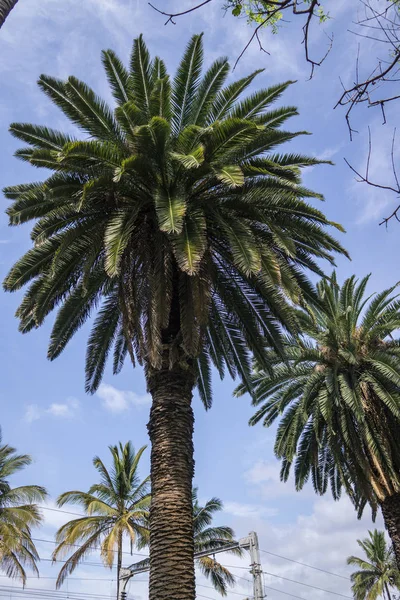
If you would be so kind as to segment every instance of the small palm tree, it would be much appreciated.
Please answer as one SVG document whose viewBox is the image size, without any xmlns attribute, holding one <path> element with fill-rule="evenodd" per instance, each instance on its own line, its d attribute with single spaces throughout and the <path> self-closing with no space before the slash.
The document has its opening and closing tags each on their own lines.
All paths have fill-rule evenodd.
<svg viewBox="0 0 400 600">
<path fill-rule="evenodd" d="M 29 485 L 12 488 L 9 483 L 9 477 L 31 464 L 32 460 L 30 456 L 17 454 L 15 449 L 2 443 L 1 430 L 0 433 L 0 568 L 8 577 L 21 579 L 25 586 L 27 575 L 24 567 L 32 569 L 34 573 L 38 575 L 37 561 L 39 557 L 31 536 L 31 529 L 41 524 L 42 518 L 39 508 L 35 502 L 44 500 L 48 494 L 44 488 L 36 485 Z"/>
<path fill-rule="evenodd" d="M 367 558 L 361 558 L 354 556 L 348 557 L 347 564 L 356 566 L 360 569 L 351 575 L 351 579 L 353 583 L 352 588 L 355 600 L 376 600 L 379 596 L 383 596 L 387 600 L 391 600 L 390 588 L 392 587 L 398 590 L 400 583 L 400 573 L 397 567 L 394 555 L 393 548 L 387 546 L 384 532 L 376 530 L 368 532 L 370 537 L 363 540 L 357 540 L 357 542 L 364 552 Z"/>
<path fill-rule="evenodd" d="M 193 492 L 194 535 L 195 552 L 205 551 L 209 550 L 211 555 L 213 551 L 227 546 L 234 541 L 234 532 L 230 527 L 224 526 L 211 526 L 212 521 L 215 513 L 223 510 L 223 504 L 219 498 L 213 498 L 206 502 L 204 506 L 199 505 L 197 495 L 197 487 Z M 206 577 L 210 579 L 215 589 L 223 595 L 227 595 L 227 585 L 233 586 L 235 582 L 234 577 L 227 568 L 222 565 L 213 557 L 202 557 L 197 559 L 197 565 L 200 570 Z M 238 556 L 242 556 L 242 551 L 239 547 L 227 551 Z"/>
<path fill-rule="evenodd" d="M 16 6 L 18 0 L 0 0 L 0 28 L 1 28 L 12 9 Z"/>
<path fill-rule="evenodd" d="M 203 50 L 202 35 L 192 37 L 172 81 L 161 58 L 152 60 L 141 36 L 135 41 L 128 70 L 111 50 L 103 52 L 103 63 L 117 106 L 111 110 L 86 84 L 72 76 L 65 81 L 41 75 L 39 87 L 83 132 L 84 140 L 41 126 L 12 123 L 10 132 L 29 146 L 17 152 L 19 158 L 54 172 L 44 182 L 16 185 L 4 191 L 13 202 L 8 211 L 12 226 L 33 221 L 32 238 L 34 246 L 12 268 L 3 285 L 12 292 L 31 282 L 17 313 L 23 333 L 41 325 L 50 312 L 58 308 L 47 356 L 54 360 L 91 315 L 95 315 L 87 349 L 86 389 L 93 394 L 101 380 L 107 359 L 112 352 L 114 372 L 118 374 L 127 356 L 144 367 L 148 388 L 153 400 L 148 429 L 151 442 L 151 540 L 150 599 L 155 600 L 161 588 L 166 598 L 194 600 L 193 524 L 191 494 L 194 468 L 192 395 L 196 384 L 206 408 L 211 406 L 211 366 L 244 380 L 249 388 L 252 353 L 261 359 L 264 340 L 280 348 L 282 326 L 292 331 L 297 327 L 288 297 L 295 299 L 313 292 L 304 270 L 322 273 L 316 263 L 321 257 L 331 261 L 342 248 L 327 232 L 330 224 L 322 213 L 308 203 L 308 199 L 321 197 L 301 185 L 301 168 L 320 162 L 303 155 L 278 153 L 276 148 L 305 132 L 287 132 L 280 128 L 297 110 L 293 107 L 270 108 L 291 82 L 273 86 L 242 97 L 260 71 L 224 86 L 230 68 L 226 58 L 217 59 L 202 76 Z"/>
<path fill-rule="evenodd" d="M 132 545 L 138 541 L 142 535 L 146 535 L 145 520 L 150 503 L 149 486 L 149 476 L 141 482 L 138 473 L 139 461 L 146 447 L 144 446 L 136 454 L 130 442 L 109 447 L 112 457 L 112 469 L 108 470 L 99 457 L 93 458 L 93 463 L 100 476 L 100 482 L 91 486 L 88 492 L 72 491 L 61 494 L 58 499 L 58 504 L 61 508 L 67 503 L 78 504 L 87 515 L 70 521 L 60 528 L 56 535 L 57 546 L 53 554 L 54 561 L 68 555 L 72 546 L 79 545 L 79 549 L 72 553 L 61 568 L 56 584 L 57 588 L 61 586 L 66 577 L 71 574 L 86 556 L 99 547 L 104 565 L 112 569 L 116 553 L 117 557 L 117 599 L 119 595 L 119 575 L 122 563 L 122 549 L 124 536 L 128 538 Z"/>
<path fill-rule="evenodd" d="M 263 420 L 265 426 L 269 426 L 280 417 L 275 444 L 275 453 L 282 461 L 281 479 L 287 480 L 293 463 L 296 486 L 300 490 L 310 477 L 317 493 L 324 494 L 329 484 L 334 498 L 339 499 L 342 488 L 347 492 L 361 513 L 368 501 L 374 512 L 381 507 L 386 527 L 393 543 L 398 567 L 400 563 L 400 343 L 398 336 L 400 326 L 400 299 L 393 295 L 394 287 L 365 299 L 365 292 L 368 276 L 359 282 L 353 277 L 346 280 L 340 289 L 334 273 L 330 280 L 323 280 L 318 286 L 318 300 L 306 310 L 298 312 L 298 317 L 304 332 L 302 338 L 288 337 L 285 346 L 285 360 L 272 350 L 269 355 L 273 370 L 257 369 L 253 375 L 256 398 L 255 405 L 262 405 L 251 420 L 251 425 Z"/>
<path fill-rule="evenodd" d="M 228 586 L 232 586 L 236 583 L 234 577 L 228 569 L 222 565 L 212 556 L 214 551 L 225 547 L 229 547 L 235 540 L 233 531 L 230 527 L 224 526 L 211 526 L 213 518 L 215 513 L 223 510 L 223 504 L 221 500 L 217 498 L 213 498 L 206 502 L 204 506 L 201 506 L 198 501 L 198 489 L 194 488 L 192 493 L 193 509 L 194 535 L 194 552 L 209 551 L 210 556 L 206 556 L 196 559 L 197 566 L 200 570 L 212 583 L 215 589 L 224 596 L 226 595 Z M 146 547 L 149 543 L 149 534 L 142 536 L 139 547 Z M 232 548 L 226 551 L 237 556 L 242 556 L 243 551 L 239 548 Z M 142 566 L 148 566 L 150 560 L 146 559 L 136 564 Z"/>
</svg>

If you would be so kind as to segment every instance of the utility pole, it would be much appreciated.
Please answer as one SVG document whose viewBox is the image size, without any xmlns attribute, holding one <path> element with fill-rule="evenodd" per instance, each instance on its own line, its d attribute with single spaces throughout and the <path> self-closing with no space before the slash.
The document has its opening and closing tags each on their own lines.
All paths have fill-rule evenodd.
<svg viewBox="0 0 400 600">
<path fill-rule="evenodd" d="M 251 570 L 253 577 L 253 592 L 254 600 L 263 600 L 264 598 L 263 588 L 262 581 L 262 568 L 260 558 L 259 546 L 257 533 L 252 531 L 249 535 L 249 551 L 251 559 Z"/>
<path fill-rule="evenodd" d="M 263 592 L 262 577 L 262 568 L 260 558 L 258 539 L 256 532 L 252 532 L 246 537 L 241 539 L 237 542 L 228 543 L 220 548 L 209 551 L 203 551 L 195 553 L 194 558 L 198 558 L 225 552 L 237 548 L 243 548 L 248 550 L 250 554 L 251 564 L 251 573 L 253 577 L 253 600 L 264 600 L 265 597 Z M 127 595 L 126 588 L 129 581 L 133 576 L 141 573 L 146 572 L 150 569 L 148 560 L 144 560 L 137 563 L 133 564 L 127 568 L 120 568 L 120 598 L 117 600 L 126 600 Z"/>
</svg>

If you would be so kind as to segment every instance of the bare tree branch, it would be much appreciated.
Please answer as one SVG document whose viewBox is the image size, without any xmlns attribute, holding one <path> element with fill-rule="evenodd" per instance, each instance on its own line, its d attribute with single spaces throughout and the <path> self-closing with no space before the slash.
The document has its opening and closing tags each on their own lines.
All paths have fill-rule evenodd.
<svg viewBox="0 0 400 600">
<path fill-rule="evenodd" d="M 181 12 L 175 13 L 171 13 L 165 12 L 159 9 L 155 6 L 152 3 L 148 2 L 149 6 L 159 13 L 163 15 L 168 17 L 167 21 L 165 23 L 166 26 L 170 21 L 172 24 L 176 24 L 173 19 L 181 16 L 186 15 L 199 9 L 213 1 L 214 0 L 206 0 L 191 8 Z"/>
<path fill-rule="evenodd" d="M 351 140 L 357 130 L 352 127 L 351 120 L 352 113 L 356 106 L 365 103 L 370 107 L 380 107 L 384 123 L 386 123 L 385 104 L 399 99 L 399 95 L 390 90 L 390 84 L 398 81 L 397 77 L 400 73 L 400 4 L 398 0 L 385 1 L 384 8 L 378 7 L 373 0 L 353 0 L 353 4 L 358 1 L 362 11 L 360 17 L 352 24 L 361 31 L 352 28 L 349 32 L 363 39 L 370 39 L 382 45 L 386 52 L 390 49 L 388 59 L 376 58 L 367 76 L 360 76 L 360 55 L 358 50 L 356 61 L 356 81 L 349 85 L 341 81 L 343 91 L 335 106 L 347 107 L 345 115 Z M 311 56 L 310 49 L 311 28 L 316 21 L 319 23 L 328 17 L 321 12 L 320 0 L 260 0 L 220 0 L 226 9 L 230 7 L 241 15 L 250 6 L 253 12 L 250 18 L 256 25 L 246 44 L 240 53 L 235 63 L 235 68 L 251 44 L 256 40 L 261 51 L 268 53 L 261 39 L 261 31 L 267 25 L 276 26 L 276 21 L 283 22 L 286 13 L 305 18 L 302 25 L 305 60 L 311 67 L 310 79 L 314 76 L 315 67 L 321 66 L 332 48 L 334 37 L 328 36 L 329 42 L 326 54 L 320 59 Z M 202 8 L 214 0 L 209 0 L 195 5 L 191 8 L 181 12 L 167 13 L 150 4 L 158 12 L 168 17 L 167 22 L 175 23 L 174 19 Z M 386 97 L 382 94 L 384 84 L 389 91 Z M 376 99 L 377 89 L 381 89 L 381 97 Z"/>
<path fill-rule="evenodd" d="M 372 187 L 393 192 L 400 197 L 400 182 L 395 163 L 395 150 L 396 128 L 394 130 L 391 147 L 391 160 L 392 170 L 395 182 L 395 186 L 385 185 L 377 183 L 371 180 L 369 174 L 372 149 L 371 132 L 368 127 L 369 137 L 368 153 L 365 174 L 364 176 L 352 166 L 346 158 L 344 159 L 349 168 L 354 172 L 357 177 L 356 181 L 372 186 Z M 387 226 L 390 220 L 394 218 L 400 222 L 399 214 L 400 210 L 400 205 L 399 203 L 392 213 L 378 224 Z"/>
<path fill-rule="evenodd" d="M 329 43 L 327 51 L 323 57 L 318 60 L 311 57 L 309 48 L 310 28 L 315 19 L 320 20 L 320 14 L 317 13 L 320 6 L 320 0 L 310 0 L 309 5 L 304 4 L 305 8 L 299 8 L 299 0 L 260 0 L 260 9 L 256 11 L 257 20 L 257 24 L 247 43 L 240 53 L 235 63 L 234 70 L 238 63 L 254 40 L 257 40 L 260 50 L 268 54 L 270 54 L 264 47 L 260 37 L 260 32 L 267 25 L 274 24 L 277 16 L 279 13 L 279 20 L 283 21 L 283 14 L 288 11 L 295 16 L 305 16 L 305 22 L 302 28 L 304 35 L 303 40 L 306 62 L 311 65 L 310 80 L 312 77 L 316 66 L 320 66 L 324 61 L 332 48 L 333 38 L 328 35 Z M 179 17 L 190 13 L 203 7 L 207 4 L 214 0 L 208 0 L 184 11 L 173 13 L 165 12 L 150 3 L 148 4 L 159 13 L 168 17 L 166 24 L 170 22 L 174 24 L 176 23 L 175 19 Z M 233 0 L 227 0 L 225 7 L 230 6 L 234 8 L 242 5 L 239 1 Z"/>
</svg>

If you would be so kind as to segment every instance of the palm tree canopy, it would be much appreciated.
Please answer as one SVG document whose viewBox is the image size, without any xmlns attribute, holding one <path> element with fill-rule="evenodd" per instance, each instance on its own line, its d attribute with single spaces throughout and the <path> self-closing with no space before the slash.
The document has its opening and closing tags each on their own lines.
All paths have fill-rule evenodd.
<svg viewBox="0 0 400 600">
<path fill-rule="evenodd" d="M 204 506 L 200 505 L 198 499 L 198 488 L 193 488 L 192 496 L 193 504 L 194 538 L 194 547 L 195 553 L 209 550 L 211 555 L 196 559 L 197 566 L 203 575 L 209 579 L 216 590 L 224 596 L 227 594 L 228 586 L 233 586 L 235 583 L 235 579 L 231 572 L 217 561 L 212 555 L 214 551 L 223 547 L 228 546 L 235 541 L 234 531 L 230 527 L 224 526 L 212 526 L 212 522 L 215 514 L 223 509 L 223 502 L 218 498 L 213 498 L 207 501 Z M 138 547 L 142 548 L 148 546 L 149 540 L 149 529 L 147 535 L 142 536 Z M 243 551 L 239 548 L 228 549 L 227 552 L 238 556 L 242 556 Z M 145 559 L 136 564 L 141 566 L 145 566 L 149 565 L 149 559 Z"/>
<path fill-rule="evenodd" d="M 199 391 L 207 408 L 211 402 L 210 365 L 248 382 L 251 369 L 249 350 L 259 356 L 263 338 L 276 347 L 280 345 L 280 326 L 294 328 L 293 316 L 285 296 L 298 299 L 300 292 L 313 293 L 303 269 L 321 273 L 316 261 L 322 257 L 332 262 L 334 253 L 345 251 L 327 232 L 328 221 L 307 199 L 322 197 L 301 185 L 301 170 L 320 161 L 297 154 L 277 153 L 278 146 L 306 132 L 289 132 L 279 128 L 297 112 L 295 107 L 270 108 L 291 82 L 287 82 L 243 96 L 260 70 L 224 87 L 230 69 L 226 58 L 217 59 L 202 76 L 203 51 L 202 34 L 191 38 L 174 78 L 170 79 L 163 61 L 157 57 L 152 60 L 141 35 L 134 43 L 129 68 L 125 67 L 112 50 L 103 51 L 103 63 L 117 108 L 111 109 L 83 82 L 72 76 L 65 81 L 42 75 L 38 86 L 86 136 L 82 139 L 46 127 L 22 123 L 11 124 L 10 132 L 28 145 L 15 154 L 32 165 L 54 171 L 46 181 L 6 188 L 5 195 L 13 201 L 8 210 L 11 226 L 36 220 L 31 235 L 34 246 L 12 268 L 3 285 L 11 292 L 31 283 L 17 312 L 22 333 L 39 326 L 52 310 L 59 307 L 47 355 L 55 359 L 90 315 L 97 313 L 88 342 L 85 388 L 92 393 L 99 385 L 106 361 L 112 349 L 114 372 L 119 372 L 126 357 L 159 369 L 165 344 L 170 348 L 170 364 L 187 357 L 197 367 Z"/>
<path fill-rule="evenodd" d="M 38 506 L 35 502 L 44 500 L 48 494 L 43 487 L 35 485 L 28 485 L 11 488 L 9 478 L 30 464 L 32 460 L 30 456 L 17 454 L 15 449 L 8 445 L 2 444 L 2 438 L 0 429 L 0 568 L 8 577 L 20 578 L 25 585 L 27 576 L 25 567 L 30 568 L 38 576 L 37 562 L 39 558 L 37 551 L 31 537 L 32 528 L 39 526 L 42 521 L 42 516 Z"/>
<path fill-rule="evenodd" d="M 400 583 L 400 574 L 396 564 L 393 548 L 387 546 L 384 531 L 369 531 L 369 538 L 357 541 L 365 554 L 364 558 L 353 556 L 348 557 L 347 564 L 356 566 L 359 570 L 354 572 L 351 576 L 353 584 L 352 588 L 355 600 L 375 600 L 380 596 L 385 596 L 389 587 L 394 587 L 398 590 Z"/>
<path fill-rule="evenodd" d="M 261 406 L 251 420 L 251 425 L 261 421 L 268 427 L 280 416 L 275 445 L 276 456 L 282 459 L 282 479 L 287 480 L 293 463 L 296 486 L 300 490 L 311 475 L 313 486 L 318 493 L 324 493 L 329 483 L 335 500 L 339 497 L 343 486 L 362 512 L 367 500 L 375 510 L 378 502 L 400 490 L 400 449 L 398 444 L 400 409 L 400 340 L 395 336 L 400 327 L 400 299 L 393 294 L 395 287 L 365 298 L 368 276 L 358 282 L 353 275 L 339 287 L 334 273 L 330 280 L 322 280 L 318 286 L 318 302 L 297 314 L 304 333 L 299 339 L 288 335 L 285 344 L 285 361 L 273 351 L 269 351 L 269 359 L 273 365 L 272 373 L 257 368 L 252 377 L 256 398 L 254 403 Z"/>
<path fill-rule="evenodd" d="M 93 459 L 93 463 L 100 476 L 100 482 L 92 485 L 88 492 L 70 491 L 60 495 L 57 503 L 61 507 L 68 503 L 79 505 L 86 515 L 68 522 L 59 529 L 56 535 L 57 546 L 53 554 L 53 560 L 57 560 L 69 554 L 71 546 L 79 545 L 78 549 L 67 560 L 60 571 L 57 581 L 57 587 L 61 586 L 66 577 L 73 572 L 80 562 L 95 549 L 100 548 L 102 558 L 105 565 L 112 568 L 116 554 L 124 536 L 133 544 L 140 540 L 141 536 L 146 534 L 146 517 L 150 503 L 149 486 L 149 477 L 140 482 L 138 471 L 139 461 L 146 447 L 142 447 L 136 454 L 130 442 L 125 445 L 109 446 L 112 457 L 112 466 L 110 471 L 98 456 Z"/>
</svg>

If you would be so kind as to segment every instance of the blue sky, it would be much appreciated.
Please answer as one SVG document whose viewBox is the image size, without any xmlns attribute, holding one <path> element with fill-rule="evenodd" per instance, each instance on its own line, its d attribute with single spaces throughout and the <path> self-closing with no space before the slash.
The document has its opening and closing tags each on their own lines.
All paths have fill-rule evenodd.
<svg viewBox="0 0 400 600">
<path fill-rule="evenodd" d="M 62 77 L 73 74 L 89 83 L 98 93 L 110 99 L 100 60 L 101 49 L 111 47 L 127 62 L 133 38 L 142 32 L 152 53 L 164 56 L 172 73 L 190 35 L 203 30 L 207 64 L 220 55 L 227 55 L 233 64 L 251 32 L 245 23 L 222 14 L 217 0 L 202 12 L 194 13 L 169 26 L 142 0 L 21 0 L 0 33 L 0 138 L 1 154 L 0 187 L 42 178 L 41 174 L 12 157 L 18 144 L 8 133 L 8 124 L 14 121 L 31 122 L 64 129 L 72 127 L 38 90 L 35 82 L 41 73 Z M 282 103 L 298 105 L 300 116 L 291 120 L 290 128 L 310 131 L 313 135 L 301 137 L 286 148 L 333 160 L 337 166 L 322 166 L 308 170 L 304 182 L 325 195 L 324 209 L 330 218 L 343 224 L 349 233 L 339 237 L 353 259 L 338 260 L 339 278 L 372 272 L 370 291 L 378 291 L 400 279 L 397 269 L 400 242 L 398 224 L 392 223 L 387 230 L 377 225 L 397 199 L 388 194 L 357 184 L 342 158 L 347 157 L 356 168 L 362 169 L 366 159 L 368 124 L 375 142 L 370 175 L 383 181 L 390 176 L 389 158 L 392 126 L 396 124 L 396 106 L 388 108 L 388 125 L 381 127 L 381 114 L 364 108 L 355 114 L 354 125 L 360 132 L 350 144 L 343 109 L 332 110 L 340 93 L 339 75 L 351 82 L 357 40 L 345 31 L 353 16 L 355 1 L 336 0 L 329 23 L 315 32 L 313 48 L 317 55 L 325 52 L 327 39 L 323 31 L 336 33 L 333 50 L 312 81 L 308 81 L 309 69 L 304 63 L 300 32 L 289 26 L 277 36 L 265 36 L 265 46 L 271 55 L 262 54 L 253 44 L 236 67 L 234 78 L 264 66 L 265 70 L 255 82 L 258 87 L 292 79 L 299 81 L 288 89 Z M 83 328 L 60 358 L 51 364 L 45 357 L 52 318 L 40 330 L 24 336 L 18 333 L 14 312 L 22 295 L 1 293 L 1 322 L 0 353 L 2 372 L 0 382 L 3 440 L 34 456 L 34 463 L 19 481 L 44 484 L 52 495 L 47 508 L 53 508 L 56 495 L 70 489 L 87 489 L 95 475 L 90 459 L 97 454 L 107 459 L 107 445 L 131 439 L 137 448 L 148 443 L 146 425 L 150 406 L 142 372 L 127 365 L 117 378 L 107 369 L 103 386 L 95 396 L 85 396 L 83 366 L 87 328 Z M 335 504 L 329 497 L 317 498 L 309 488 L 298 494 L 291 483 L 279 483 L 279 466 L 272 454 L 274 432 L 246 426 L 252 411 L 248 398 L 232 398 L 233 382 L 215 380 L 213 409 L 206 414 L 197 398 L 194 403 L 196 420 L 195 440 L 196 482 L 202 500 L 215 495 L 222 498 L 226 507 L 218 522 L 233 526 L 239 537 L 254 529 L 259 532 L 261 549 L 346 576 L 345 557 L 356 550 L 356 538 L 365 535 L 371 523 L 367 515 L 360 523 L 346 499 Z M 264 571 L 349 596 L 349 581 L 263 553 Z M 2 279 L 10 266 L 29 247 L 29 227 L 9 228 L 3 211 L 0 215 L 0 274 Z M 89 565 L 79 568 L 63 590 L 110 595 L 114 585 L 113 574 L 99 566 Z M 329 594 L 265 574 L 268 597 L 278 600 L 285 597 L 284 592 L 309 600 L 334 598 Z M 234 571 L 242 577 L 229 599 L 251 596 L 247 559 L 224 557 L 225 564 L 238 565 Z M 45 509 L 46 523 L 36 537 L 49 540 L 68 515 Z M 146 598 L 146 576 L 139 577 L 144 581 L 131 584 L 130 593 L 135 599 Z M 28 587 L 54 589 L 54 579 L 29 580 Z M 199 577 L 197 594 L 214 598 L 218 595 Z M 182 9 L 193 4 L 187 1 L 163 1 L 163 8 Z M 368 42 L 359 55 L 362 66 L 375 50 Z M 41 567 L 42 577 L 55 577 L 56 569 L 44 561 Z M 38 543 L 42 557 L 49 558 L 52 543 Z M 149 454 L 147 450 L 142 467 L 143 476 L 148 473 Z M 11 583 L 1 578 L 0 590 Z"/>
</svg>

